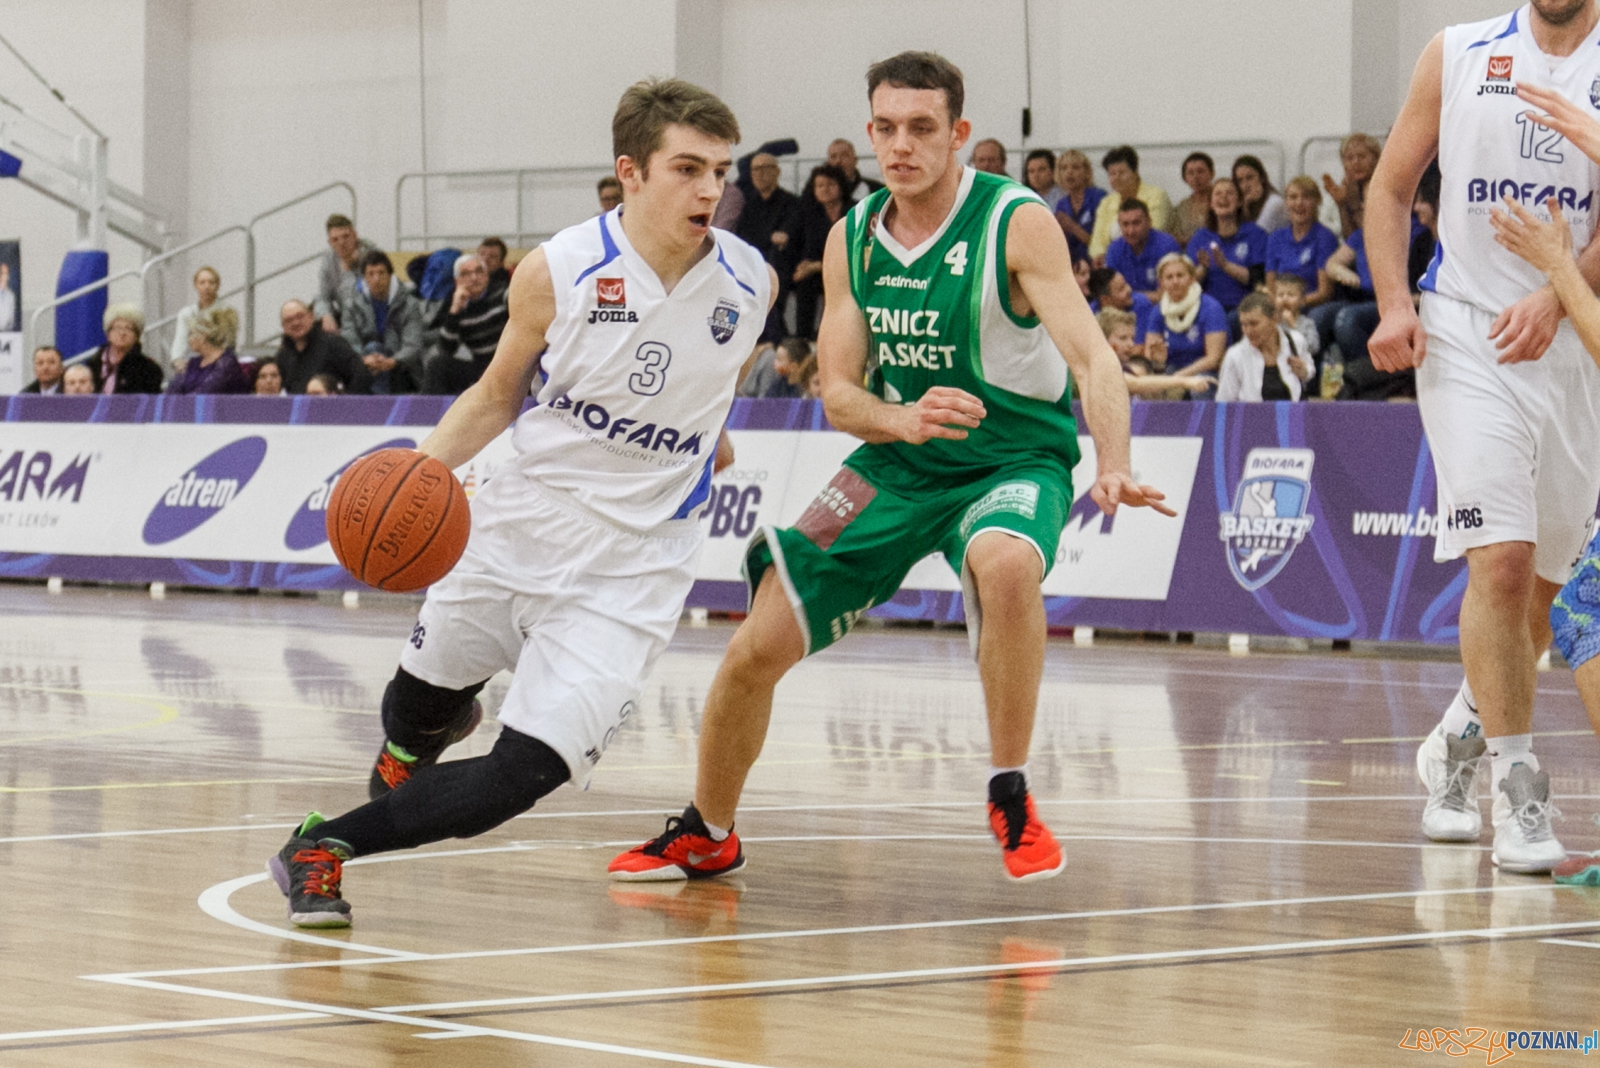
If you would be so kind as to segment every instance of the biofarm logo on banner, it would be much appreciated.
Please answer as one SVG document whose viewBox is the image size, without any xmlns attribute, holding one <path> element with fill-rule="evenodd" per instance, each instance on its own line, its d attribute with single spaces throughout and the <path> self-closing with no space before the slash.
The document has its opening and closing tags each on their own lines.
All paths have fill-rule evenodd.
<svg viewBox="0 0 1600 1068">
<path fill-rule="evenodd" d="M 1257 448 L 1249 451 L 1230 512 L 1220 514 L 1220 538 L 1225 544 L 1230 571 L 1241 586 L 1250 592 L 1262 588 L 1282 571 L 1311 528 L 1314 519 L 1307 514 L 1315 453 L 1309 449 Z"/>
</svg>

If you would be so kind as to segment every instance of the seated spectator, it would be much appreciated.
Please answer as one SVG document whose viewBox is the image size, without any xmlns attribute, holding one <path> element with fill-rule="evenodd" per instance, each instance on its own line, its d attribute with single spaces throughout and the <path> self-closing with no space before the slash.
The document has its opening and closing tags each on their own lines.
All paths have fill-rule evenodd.
<svg viewBox="0 0 1600 1068">
<path fill-rule="evenodd" d="M 1241 218 L 1240 199 L 1236 185 L 1225 177 L 1212 183 L 1211 204 L 1204 224 L 1189 240 L 1187 252 L 1200 268 L 1205 292 L 1218 301 L 1227 312 L 1233 312 L 1245 296 L 1263 283 L 1265 275 L 1265 259 L 1268 236 L 1259 226 Z"/>
<path fill-rule="evenodd" d="M 1052 212 L 1056 211 L 1065 192 L 1055 183 L 1056 163 L 1055 153 L 1046 148 L 1030 150 L 1025 158 L 1024 173 L 1025 184 L 1043 199 Z"/>
<path fill-rule="evenodd" d="M 1340 312 L 1334 323 L 1335 338 L 1345 359 L 1338 399 L 1386 400 L 1392 397 L 1415 397 L 1415 369 L 1392 373 L 1380 371 L 1372 364 L 1368 344 L 1380 320 L 1375 302 L 1364 301 L 1350 305 Z M 1433 258 L 1437 240 L 1437 220 L 1440 177 L 1436 162 L 1424 173 L 1414 201 L 1415 231 L 1409 255 L 1408 276 L 1414 300 L 1420 295 L 1420 282 Z"/>
<path fill-rule="evenodd" d="M 846 200 L 856 204 L 876 190 L 883 188 L 883 182 L 860 175 L 856 150 L 852 142 L 840 137 L 829 144 L 826 162 L 838 168 L 846 177 L 846 187 L 843 192 Z"/>
<path fill-rule="evenodd" d="M 64 395 L 92 395 L 96 392 L 93 373 L 88 364 L 84 363 L 79 363 L 68 366 L 64 369 L 62 382 Z"/>
<path fill-rule="evenodd" d="M 780 166 L 776 157 L 767 153 L 757 153 L 750 161 L 750 188 L 745 194 L 745 203 L 734 232 L 758 250 L 774 268 L 779 281 L 779 289 L 760 339 L 775 342 L 785 336 L 783 322 L 788 296 L 792 288 L 798 242 L 794 240 L 799 224 L 800 206 L 798 197 L 779 187 Z"/>
<path fill-rule="evenodd" d="M 269 359 L 256 362 L 253 386 L 253 394 L 260 396 L 275 396 L 286 395 L 281 370 L 275 360 Z"/>
<path fill-rule="evenodd" d="M 1277 277 L 1271 285 L 1266 287 L 1267 294 L 1273 298 L 1278 322 L 1297 333 L 1304 344 L 1305 351 L 1315 354 L 1321 347 L 1321 337 L 1314 321 L 1303 313 L 1305 290 L 1304 280 L 1299 275 L 1285 274 Z"/>
<path fill-rule="evenodd" d="M 1243 339 L 1228 349 L 1223 361 L 1216 397 L 1217 401 L 1299 401 L 1315 373 L 1313 361 L 1298 335 L 1275 320 L 1275 306 L 1271 298 L 1261 292 L 1246 296 L 1239 309 Z"/>
<path fill-rule="evenodd" d="M 195 317 L 189 327 L 188 349 L 194 354 L 169 384 L 167 392 L 172 395 L 219 394 L 247 394 L 253 389 L 233 350 L 237 339 L 238 315 L 228 308 L 214 308 Z"/>
<path fill-rule="evenodd" d="M 323 330 L 331 335 L 338 333 L 344 301 L 359 279 L 359 264 L 368 252 L 375 250 L 375 246 L 359 237 L 351 219 L 341 214 L 332 214 L 325 223 L 329 248 L 319 260 L 317 293 L 312 310 L 321 320 Z"/>
<path fill-rule="evenodd" d="M 509 249 L 500 237 L 492 236 L 484 239 L 478 247 L 477 253 L 484 263 L 489 274 L 489 283 L 491 287 L 504 287 L 509 286 L 512 271 L 505 266 Z"/>
<path fill-rule="evenodd" d="M 1175 206 L 1172 218 L 1171 233 L 1181 244 L 1186 246 L 1195 233 L 1205 226 L 1210 211 L 1211 190 L 1215 177 L 1215 165 L 1211 156 L 1205 152 L 1195 151 L 1184 160 L 1181 171 L 1185 183 L 1191 190 L 1191 194 Z"/>
<path fill-rule="evenodd" d="M 796 309 L 796 334 L 815 341 L 823 305 L 822 260 L 829 233 L 834 225 L 854 204 L 843 197 L 843 188 L 849 184 L 847 176 L 835 166 L 825 164 L 812 169 L 800 202 L 799 223 L 795 238 L 799 260 L 793 274 Z"/>
<path fill-rule="evenodd" d="M 1436 159 L 1423 174 L 1413 203 L 1414 225 L 1408 260 L 1408 277 L 1413 294 L 1420 294 L 1420 281 L 1427 272 L 1434 258 L 1437 246 L 1438 207 L 1441 188 L 1441 174 Z"/>
<path fill-rule="evenodd" d="M 340 334 L 361 357 L 372 378 L 370 391 L 376 395 L 416 393 L 423 375 L 423 311 L 421 301 L 395 281 L 390 260 L 385 253 L 375 250 L 362 259 L 362 281 L 349 299 Z"/>
<path fill-rule="evenodd" d="M 169 355 L 169 366 L 175 371 L 181 368 L 190 355 L 189 341 L 190 325 L 197 316 L 212 309 L 216 304 L 221 286 L 219 273 L 213 267 L 203 266 L 193 275 L 192 284 L 197 296 L 196 302 L 186 306 L 179 311 L 175 324 L 175 331 Z"/>
<path fill-rule="evenodd" d="M 1197 277 L 1195 266 L 1183 253 L 1174 251 L 1161 259 L 1158 270 L 1161 287 L 1159 315 L 1146 322 L 1146 336 L 1138 339 L 1145 344 L 1145 355 L 1154 368 L 1165 368 L 1170 374 L 1185 369 L 1192 375 L 1213 372 L 1220 366 L 1228 341 L 1227 315 L 1218 302 L 1204 293 Z"/>
<path fill-rule="evenodd" d="M 1096 212 L 1107 191 L 1092 184 L 1093 174 L 1092 165 L 1084 152 L 1074 149 L 1065 152 L 1058 158 L 1056 180 L 1063 194 L 1055 209 L 1058 221 L 1067 237 L 1070 254 L 1076 259 L 1088 259 L 1088 248 L 1095 222 Z"/>
<path fill-rule="evenodd" d="M 1269 284 L 1280 274 L 1295 274 L 1305 282 L 1306 294 L 1303 305 L 1316 325 L 1324 347 L 1332 340 L 1333 322 L 1340 307 L 1327 307 L 1336 297 L 1334 285 L 1326 270 L 1326 264 L 1340 246 L 1337 235 L 1317 221 L 1316 214 L 1323 194 L 1311 177 L 1301 175 L 1290 181 L 1285 198 L 1290 224 L 1269 234 L 1266 259 L 1266 277 Z M 1317 355 L 1320 367 L 1320 351 Z"/>
<path fill-rule="evenodd" d="M 800 366 L 797 385 L 800 396 L 804 398 L 821 399 L 821 384 L 816 356 L 812 354 L 807 356 Z"/>
<path fill-rule="evenodd" d="M 1340 235 L 1346 239 L 1363 227 L 1365 194 L 1380 158 L 1381 146 L 1377 139 L 1367 134 L 1355 133 L 1345 138 L 1341 144 L 1340 154 L 1344 172 L 1343 181 L 1337 182 L 1328 174 L 1323 174 L 1323 186 L 1329 195 L 1330 217 L 1326 222 L 1332 228 L 1336 217 Z"/>
<path fill-rule="evenodd" d="M 1092 266 L 1087 257 L 1074 254 L 1072 258 L 1072 264 L 1075 281 L 1086 301 L 1090 301 L 1090 282 L 1093 270 Z"/>
<path fill-rule="evenodd" d="M 163 374 L 158 364 L 143 353 L 141 339 L 145 321 L 142 311 L 134 304 L 116 304 L 107 308 L 102 319 L 107 340 L 88 361 L 95 378 L 95 390 L 104 394 L 153 394 L 162 392 Z"/>
<path fill-rule="evenodd" d="M 621 204 L 623 200 L 623 187 L 619 179 L 613 175 L 609 175 L 600 179 L 597 184 L 597 191 L 600 213 L 603 214 L 611 211 Z"/>
<path fill-rule="evenodd" d="M 1259 226 L 1269 234 L 1289 223 L 1283 198 L 1277 193 L 1264 165 L 1258 157 L 1246 154 L 1236 158 L 1232 168 L 1232 178 L 1241 195 L 1243 217 Z"/>
<path fill-rule="evenodd" d="M 1154 229 L 1160 231 L 1169 230 L 1172 210 L 1170 200 L 1164 190 L 1142 180 L 1139 174 L 1139 155 L 1130 145 L 1113 149 L 1104 156 L 1102 162 L 1111 189 L 1098 206 L 1089 247 L 1091 258 L 1103 260 L 1115 236 L 1123 203 L 1128 200 L 1137 200 L 1144 204 Z"/>
<path fill-rule="evenodd" d="M 1091 270 L 1088 286 L 1091 310 L 1097 313 L 1108 308 L 1128 311 L 1134 314 L 1139 324 L 1137 333 L 1141 340 L 1151 327 L 1152 320 L 1159 314 L 1159 310 L 1153 302 L 1142 294 L 1136 293 L 1119 272 L 1107 267 Z"/>
<path fill-rule="evenodd" d="M 804 338 L 788 337 L 777 345 L 769 347 L 758 356 L 739 388 L 739 394 L 748 397 L 785 399 L 801 396 L 799 385 L 801 367 L 812 354 L 810 345 Z"/>
<path fill-rule="evenodd" d="M 969 165 L 979 171 L 1004 177 L 1007 176 L 1007 151 L 999 140 L 994 138 L 987 138 L 976 142 L 969 158 Z"/>
<path fill-rule="evenodd" d="M 337 377 L 329 373 L 320 373 L 313 376 L 307 383 L 305 395 L 310 396 L 334 396 L 343 392 L 343 385 Z"/>
<path fill-rule="evenodd" d="M 1107 341 L 1121 362 L 1129 395 L 1150 399 L 1181 399 L 1186 392 L 1204 392 L 1216 384 L 1212 376 L 1187 374 L 1171 375 L 1153 373 L 1148 361 L 1141 355 L 1137 339 L 1138 321 L 1133 313 L 1109 307 L 1098 314 L 1097 320 Z"/>
<path fill-rule="evenodd" d="M 22 393 L 50 395 L 63 393 L 63 367 L 61 353 L 53 346 L 41 346 L 34 351 L 32 359 L 35 379 L 22 389 Z"/>
<path fill-rule="evenodd" d="M 735 230 L 745 204 L 745 195 L 736 182 L 727 182 L 712 216 L 711 225 L 716 228 L 731 232 Z"/>
<path fill-rule="evenodd" d="M 487 271 L 481 259 L 474 253 L 458 257 L 454 264 L 455 292 L 441 322 L 439 350 L 426 364 L 424 393 L 438 395 L 457 395 L 478 381 L 491 359 L 508 321 L 507 290 L 489 288 Z"/>
<path fill-rule="evenodd" d="M 343 384 L 345 392 L 367 394 L 370 390 L 371 377 L 359 356 L 339 334 L 325 331 L 310 309 L 300 300 L 289 300 L 282 307 L 280 316 L 283 338 L 275 358 L 282 377 L 284 390 L 292 394 L 305 393 L 313 376 L 330 373 Z"/>
<path fill-rule="evenodd" d="M 1143 293 L 1151 300 L 1157 299 L 1159 290 L 1158 265 L 1170 253 L 1181 253 L 1183 247 L 1170 234 L 1153 229 L 1151 216 L 1147 206 L 1141 200 L 1129 199 L 1121 204 L 1117 217 L 1121 236 L 1107 248 L 1104 265 L 1119 272 L 1137 292 Z"/>
</svg>

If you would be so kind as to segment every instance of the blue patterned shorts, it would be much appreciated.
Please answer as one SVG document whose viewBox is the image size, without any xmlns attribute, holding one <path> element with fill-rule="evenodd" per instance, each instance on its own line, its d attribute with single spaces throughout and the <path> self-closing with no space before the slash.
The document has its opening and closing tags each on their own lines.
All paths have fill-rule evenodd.
<svg viewBox="0 0 1600 1068">
<path fill-rule="evenodd" d="M 1568 582 L 1555 599 L 1551 608 L 1550 619 L 1556 645 L 1573 670 L 1600 653 L 1600 532 L 1590 543 Z"/>
</svg>

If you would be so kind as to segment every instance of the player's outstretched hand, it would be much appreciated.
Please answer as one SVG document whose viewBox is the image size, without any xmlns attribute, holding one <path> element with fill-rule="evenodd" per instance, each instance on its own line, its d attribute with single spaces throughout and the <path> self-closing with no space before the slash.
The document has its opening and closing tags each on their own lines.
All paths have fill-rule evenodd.
<svg viewBox="0 0 1600 1068">
<path fill-rule="evenodd" d="M 1376 369 L 1388 373 L 1394 373 L 1420 366 L 1426 354 L 1426 335 L 1416 311 L 1408 302 L 1382 317 L 1378 327 L 1368 342 L 1369 355 Z"/>
<path fill-rule="evenodd" d="M 1100 474 L 1090 492 L 1091 499 L 1106 515 L 1115 515 L 1118 506 L 1123 504 L 1133 507 L 1148 507 L 1166 516 L 1175 517 L 1177 513 L 1163 503 L 1165 495 L 1153 487 L 1135 482 L 1130 476 L 1115 472 Z"/>
<path fill-rule="evenodd" d="M 898 436 L 910 444 L 922 444 L 933 438 L 964 440 L 968 435 L 968 429 L 977 427 L 986 415 L 986 409 L 976 396 L 954 387 L 935 386 L 928 389 L 916 403 L 905 408 L 903 425 Z"/>
<path fill-rule="evenodd" d="M 1527 113 L 1537 124 L 1558 132 L 1592 160 L 1600 162 L 1600 122 L 1572 101 L 1552 89 L 1519 82 L 1516 88 L 1518 97 L 1540 110 Z"/>
<path fill-rule="evenodd" d="M 1489 336 L 1499 352 L 1497 363 L 1510 364 L 1535 361 L 1543 356 L 1554 339 L 1564 313 L 1560 300 L 1548 285 L 1526 296 L 1501 313 L 1490 328 Z"/>
<path fill-rule="evenodd" d="M 1573 244 L 1569 226 L 1554 196 L 1545 203 L 1551 214 L 1551 222 L 1545 223 L 1507 196 L 1505 212 L 1494 209 L 1490 214 L 1497 242 L 1548 276 L 1573 258 Z"/>
</svg>

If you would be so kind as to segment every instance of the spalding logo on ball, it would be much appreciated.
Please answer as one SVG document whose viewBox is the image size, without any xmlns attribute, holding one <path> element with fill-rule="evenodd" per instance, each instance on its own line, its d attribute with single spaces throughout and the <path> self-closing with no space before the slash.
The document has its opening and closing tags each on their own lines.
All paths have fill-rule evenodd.
<svg viewBox="0 0 1600 1068">
<path fill-rule="evenodd" d="M 464 489 L 443 462 L 408 448 L 388 448 L 364 456 L 348 467 L 336 482 L 326 513 L 328 539 L 339 561 L 354 577 L 373 587 L 386 591 L 409 592 L 420 590 L 446 576 L 463 554 L 470 532 L 470 507 Z"/>
</svg>

